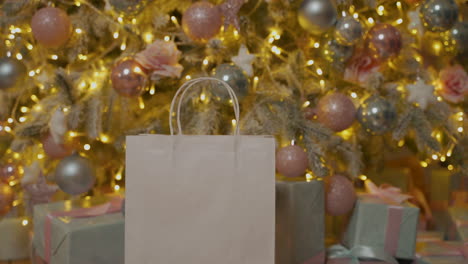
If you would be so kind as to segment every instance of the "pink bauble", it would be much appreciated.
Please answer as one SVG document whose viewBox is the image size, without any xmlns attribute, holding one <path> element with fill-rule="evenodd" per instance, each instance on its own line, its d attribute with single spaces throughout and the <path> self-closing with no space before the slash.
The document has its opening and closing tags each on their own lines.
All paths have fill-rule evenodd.
<svg viewBox="0 0 468 264">
<path fill-rule="evenodd" d="M 345 214 L 352 210 L 354 206 L 355 202 L 357 198 L 355 190 L 351 181 L 346 177 L 338 174 L 333 176 L 325 178 L 326 186 L 326 212 L 330 215 L 337 216 Z"/>
<path fill-rule="evenodd" d="M 208 40 L 218 34 L 220 30 L 222 23 L 222 16 L 221 11 L 217 7 L 212 4 L 208 2 L 198 2 L 191 5 L 184 13 L 182 19 L 182 24 L 184 32 L 193 40 L 198 41 L 204 41 Z"/>
<path fill-rule="evenodd" d="M 295 145 L 291 145 L 279 149 L 276 154 L 276 168 L 278 172 L 287 177 L 298 177 L 303 176 L 308 166 L 308 159 L 306 154 L 302 147 Z"/>
<path fill-rule="evenodd" d="M 65 144 L 60 143 L 56 143 L 50 133 L 47 134 L 47 135 L 43 137 L 42 141 L 43 149 L 47 156 L 53 159 L 61 159 L 65 157 L 70 155 L 72 152 L 72 147 Z"/>
<path fill-rule="evenodd" d="M 18 171 L 17 167 L 14 164 L 8 163 L 0 167 L 0 180 L 6 183 L 9 183 L 10 181 L 18 179 Z"/>
<path fill-rule="evenodd" d="M 138 96 L 142 94 L 146 85 L 147 80 L 147 76 L 142 67 L 137 61 L 132 58 L 124 58 L 115 64 L 112 70 L 111 76 L 112 86 L 117 93 L 123 96 L 129 97 L 133 97 Z"/>
<path fill-rule="evenodd" d="M 15 197 L 13 189 L 8 185 L 8 184 L 0 182 L 0 217 L 1 217 L 8 213 L 10 210 Z"/>
<path fill-rule="evenodd" d="M 370 49 L 374 52 L 377 57 L 384 60 L 390 57 L 395 56 L 399 54 L 402 47 L 402 38 L 401 34 L 398 29 L 389 24 L 381 23 L 377 24 L 370 29 L 367 36 L 367 44 Z"/>
<path fill-rule="evenodd" d="M 70 37 L 72 32 L 72 28 L 71 24 L 70 19 L 66 12 L 58 8 L 51 7 L 47 7 L 39 10 L 35 13 L 32 19 L 31 24 L 32 32 L 36 40 L 41 44 L 46 47 L 53 48 L 59 47 L 66 43 Z"/>
<path fill-rule="evenodd" d="M 332 93 L 325 96 L 319 100 L 317 107 L 317 115 L 318 121 L 327 127 L 336 132 L 344 130 L 350 127 L 354 122 L 356 113 L 356 109 L 353 103 L 349 97 L 341 93 Z"/>
</svg>

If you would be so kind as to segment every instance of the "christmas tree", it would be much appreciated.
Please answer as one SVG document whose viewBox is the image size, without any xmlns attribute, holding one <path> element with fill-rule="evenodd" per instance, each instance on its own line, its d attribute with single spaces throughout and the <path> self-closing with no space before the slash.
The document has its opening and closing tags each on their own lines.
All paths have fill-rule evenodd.
<svg viewBox="0 0 468 264">
<path fill-rule="evenodd" d="M 465 97 L 468 93 L 467 55 L 468 49 L 468 24 L 465 20 L 467 4 L 453 0 L 358 1 L 338 0 L 289 0 L 161 1 L 137 0 L 3 0 L 1 4 L 0 24 L 2 31 L 0 69 L 1 171 L 0 215 L 15 213 L 20 208 L 50 201 L 55 193 L 58 200 L 77 195 L 95 196 L 103 193 L 124 191 L 125 136 L 149 133 L 168 134 L 168 111 L 174 92 L 187 80 L 209 75 L 227 82 L 234 90 L 241 103 L 241 132 L 250 135 L 273 135 L 278 139 L 277 168 L 282 177 L 318 178 L 340 173 L 364 180 L 370 172 L 383 170 L 387 157 L 405 149 L 420 168 L 439 163 L 448 170 L 465 176 L 468 172 L 464 150 L 468 143 L 465 133 Z M 201 83 L 187 95 L 181 116 L 185 134 L 229 134 L 237 124 L 232 115 L 232 102 L 226 92 L 213 83 Z"/>
</svg>

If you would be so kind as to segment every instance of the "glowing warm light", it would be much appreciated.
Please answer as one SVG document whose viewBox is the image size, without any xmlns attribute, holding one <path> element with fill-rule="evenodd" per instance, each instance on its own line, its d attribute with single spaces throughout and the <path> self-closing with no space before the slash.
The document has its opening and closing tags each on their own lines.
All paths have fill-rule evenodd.
<svg viewBox="0 0 468 264">
<path fill-rule="evenodd" d="M 357 94 L 355 92 L 351 92 L 351 94 L 350 94 L 352 98 L 357 98 Z"/>
<path fill-rule="evenodd" d="M 43 159 L 44 158 L 44 154 L 38 154 L 37 157 L 39 159 Z"/>
<path fill-rule="evenodd" d="M 191 78 L 191 76 L 190 75 L 186 75 L 185 78 L 186 80 L 190 80 Z"/>
<path fill-rule="evenodd" d="M 136 24 L 137 22 L 136 18 L 132 18 L 131 22 L 133 23 L 131 24 Z"/>
<path fill-rule="evenodd" d="M 205 93 L 201 93 L 200 98 L 201 101 L 205 101 L 206 99 L 206 94 Z"/>
<path fill-rule="evenodd" d="M 120 190 L 120 186 L 119 185 L 115 185 L 114 188 L 115 191 L 119 191 Z"/>
<path fill-rule="evenodd" d="M 209 64 L 208 58 L 207 60 L 206 57 L 203 61 L 203 65 L 205 65 L 205 66 Z"/>
<path fill-rule="evenodd" d="M 140 96 L 138 99 L 139 103 L 139 108 L 143 110 L 144 108 L 145 110 L 145 105 L 143 100 Z"/>
<path fill-rule="evenodd" d="M 405 141 L 404 140 L 400 140 L 398 143 L 398 147 L 403 147 L 405 143 Z"/>
<path fill-rule="evenodd" d="M 52 55 L 51 56 L 52 61 L 53 60 L 57 60 L 58 58 L 58 56 L 54 54 Z"/>
<path fill-rule="evenodd" d="M 354 13 L 353 16 L 353 18 L 358 19 L 359 16 L 358 13 Z"/>
<path fill-rule="evenodd" d="M 153 85 L 150 89 L 149 93 L 150 95 L 154 95 L 155 93 L 155 88 Z"/>
<path fill-rule="evenodd" d="M 24 226 L 28 225 L 29 221 L 27 219 L 23 219 L 25 220 L 22 220 L 22 225 Z"/>
<path fill-rule="evenodd" d="M 401 2 L 398 1 L 396 4 L 396 5 L 400 10 L 402 6 Z"/>
<path fill-rule="evenodd" d="M 441 102 L 443 100 L 442 97 L 438 96 L 437 99 L 437 101 Z"/>
<path fill-rule="evenodd" d="M 87 60 L 87 55 L 81 54 L 79 54 L 78 57 L 80 60 Z"/>
<path fill-rule="evenodd" d="M 76 28 L 75 31 L 77 34 L 81 34 L 83 32 L 82 29 L 78 28 Z"/>
<path fill-rule="evenodd" d="M 13 118 L 9 118 L 8 117 L 7 122 L 11 124 L 12 123 L 14 122 Z"/>
<path fill-rule="evenodd" d="M 32 50 L 33 49 L 33 45 L 28 43 L 26 46 L 28 50 Z"/>
<path fill-rule="evenodd" d="M 11 34 L 10 35 L 9 33 L 8 38 L 11 40 L 15 39 L 15 35 Z"/>
<path fill-rule="evenodd" d="M 322 75 L 323 73 L 323 71 L 319 68 L 318 67 L 316 71 L 318 75 Z"/>
<path fill-rule="evenodd" d="M 17 53 L 16 56 L 16 57 L 18 60 L 22 60 L 23 58 L 22 54 L 21 53 Z"/>
<path fill-rule="evenodd" d="M 117 19 L 119 23 L 123 23 L 123 18 L 122 17 L 118 17 L 118 19 Z"/>
<path fill-rule="evenodd" d="M 314 64 L 314 60 L 308 60 L 307 63 L 308 66 L 310 66 Z"/>
<path fill-rule="evenodd" d="M 428 163 L 424 161 L 422 161 L 421 160 L 420 165 L 425 168 L 426 167 L 428 167 Z"/>
<path fill-rule="evenodd" d="M 303 105 L 304 108 L 309 106 L 311 104 L 310 101 L 305 101 Z"/>
<path fill-rule="evenodd" d="M 378 5 L 377 11 L 380 16 L 383 16 L 384 14 L 384 6 L 380 5 L 379 7 Z"/>
<path fill-rule="evenodd" d="M 30 71 L 28 75 L 31 77 L 35 76 L 35 72 L 34 71 Z"/>
<path fill-rule="evenodd" d="M 174 24 L 178 24 L 178 21 L 176 17 L 175 16 L 171 16 L 171 20 Z"/>
<path fill-rule="evenodd" d="M 315 42 L 313 46 L 315 47 L 313 48 L 319 48 L 320 47 L 320 43 L 319 42 Z"/>
<path fill-rule="evenodd" d="M 169 42 L 170 40 L 170 36 L 165 36 L 164 39 L 164 41 Z"/>
<path fill-rule="evenodd" d="M 4 129 L 6 132 L 11 132 L 11 128 L 9 126 L 5 126 Z"/>
<path fill-rule="evenodd" d="M 100 137 L 100 141 L 104 143 L 108 143 L 110 142 L 110 138 L 109 136 L 105 134 L 101 134 Z"/>
<path fill-rule="evenodd" d="M 402 24 L 403 23 L 403 19 L 401 18 L 400 18 L 395 22 L 398 24 Z"/>
<path fill-rule="evenodd" d="M 126 44 L 124 43 L 122 43 L 120 47 L 120 48 L 123 52 L 126 48 Z"/>
<path fill-rule="evenodd" d="M 121 180 L 122 179 L 122 175 L 120 171 L 115 175 L 115 179 L 117 180 Z"/>
<path fill-rule="evenodd" d="M 231 122 L 233 126 L 236 126 L 237 122 L 236 119 L 232 119 Z"/>
<path fill-rule="evenodd" d="M 463 127 L 458 127 L 457 131 L 460 133 L 462 133 L 464 131 Z"/>
<path fill-rule="evenodd" d="M 452 153 L 452 150 L 449 150 L 446 155 L 447 157 L 451 157 Z"/>
<path fill-rule="evenodd" d="M 368 20 L 369 24 L 372 24 L 370 25 L 374 24 L 375 21 L 374 20 L 372 17 L 369 17 Z"/>
<path fill-rule="evenodd" d="M 438 159 L 438 155 L 434 154 L 433 153 L 432 158 L 433 160 L 437 160 Z"/>
<path fill-rule="evenodd" d="M 450 165 L 447 166 L 447 169 L 450 171 L 454 169 L 454 166 L 450 164 Z"/>
<path fill-rule="evenodd" d="M 87 151 L 91 149 L 91 146 L 88 144 L 86 144 L 82 147 L 85 148 L 83 149 Z"/>
<path fill-rule="evenodd" d="M 341 15 L 342 13 L 342 17 L 346 17 L 346 12 L 344 11 L 342 11 Z"/>
<path fill-rule="evenodd" d="M 365 181 L 369 178 L 365 175 L 360 175 L 359 178 L 360 179 L 363 181 Z"/>
<path fill-rule="evenodd" d="M 440 159 L 441 162 L 445 162 L 446 161 L 446 157 L 445 156 L 441 156 Z"/>
<path fill-rule="evenodd" d="M 113 34 L 113 38 L 116 39 L 119 37 L 119 32 L 114 32 Z"/>
<path fill-rule="evenodd" d="M 278 55 L 280 55 L 281 54 L 281 50 L 276 46 L 272 46 L 271 49 L 272 52 Z"/>
<path fill-rule="evenodd" d="M 92 89 L 96 89 L 97 87 L 97 83 L 95 82 L 91 82 L 90 87 Z"/>
<path fill-rule="evenodd" d="M 153 42 L 154 38 L 154 36 L 151 32 L 148 32 L 144 33 L 143 37 L 145 42 L 148 43 L 149 43 Z"/>
<path fill-rule="evenodd" d="M 21 123 L 26 121 L 27 119 L 27 118 L 23 116 L 19 118 L 19 120 Z"/>
</svg>

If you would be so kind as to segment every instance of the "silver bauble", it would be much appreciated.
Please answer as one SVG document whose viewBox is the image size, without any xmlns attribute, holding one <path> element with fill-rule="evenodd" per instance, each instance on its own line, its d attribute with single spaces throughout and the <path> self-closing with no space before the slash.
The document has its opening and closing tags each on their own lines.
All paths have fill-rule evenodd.
<svg viewBox="0 0 468 264">
<path fill-rule="evenodd" d="M 357 20 L 350 16 L 342 18 L 338 20 L 335 28 L 335 33 L 336 39 L 340 45 L 353 45 L 360 40 L 363 34 L 363 27 L 361 23 Z"/>
<path fill-rule="evenodd" d="M 20 81 L 25 78 L 26 74 L 26 67 L 22 62 L 12 58 L 6 57 L 0 59 L 0 89 L 5 89 L 13 87 Z"/>
<path fill-rule="evenodd" d="M 228 83 L 234 91 L 239 100 L 247 95 L 249 90 L 249 83 L 248 79 L 242 69 L 235 65 L 229 64 L 219 64 L 214 71 L 214 77 L 218 79 L 222 80 Z M 230 98 L 227 90 L 220 84 L 212 91 L 215 96 L 219 97 L 224 100 Z"/>
<path fill-rule="evenodd" d="M 328 0 L 304 0 L 301 4 L 299 8 L 298 15 L 298 20 L 301 26 L 309 32 L 313 34 L 321 34 L 323 33 L 335 25 L 337 18 L 337 10 L 335 6 L 332 1 Z"/>
<path fill-rule="evenodd" d="M 457 22 L 459 10 L 457 3 L 453 0 L 426 0 L 420 9 L 420 13 L 425 27 L 430 31 L 440 32 L 448 30 Z"/>
<path fill-rule="evenodd" d="M 110 3 L 117 12 L 132 14 L 140 12 L 143 8 L 145 6 L 146 0 L 109 0 Z"/>
<path fill-rule="evenodd" d="M 462 22 L 457 22 L 451 30 L 451 34 L 452 38 L 456 41 L 458 50 L 459 53 L 463 53 L 468 50 L 468 22 L 464 21 L 460 21 Z"/>
<path fill-rule="evenodd" d="M 382 97 L 378 96 L 372 96 L 364 101 L 360 106 L 357 114 L 357 118 L 361 125 L 369 132 L 376 134 L 382 134 L 391 130 L 394 126 L 396 122 L 397 118 L 397 114 L 396 109 L 393 104 L 386 99 Z"/>
<path fill-rule="evenodd" d="M 96 179 L 95 170 L 92 164 L 87 158 L 83 157 L 78 154 L 73 154 L 61 160 L 57 166 L 55 172 L 55 180 L 61 190 L 67 193 L 72 195 L 76 195 L 84 193 L 88 191 L 92 188 L 94 184 Z"/>
</svg>

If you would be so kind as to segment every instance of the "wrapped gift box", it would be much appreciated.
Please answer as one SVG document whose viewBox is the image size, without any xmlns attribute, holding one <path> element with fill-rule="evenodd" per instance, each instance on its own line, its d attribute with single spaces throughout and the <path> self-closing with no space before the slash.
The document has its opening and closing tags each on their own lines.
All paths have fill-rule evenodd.
<svg viewBox="0 0 468 264">
<path fill-rule="evenodd" d="M 360 194 L 357 203 L 343 239 L 344 246 L 351 249 L 355 247 L 364 246 L 372 249 L 377 252 L 385 252 L 396 258 L 407 259 L 413 259 L 415 250 L 418 220 L 419 214 L 419 208 L 405 201 L 402 205 L 390 205 L 378 198 L 365 194 Z"/>
<path fill-rule="evenodd" d="M 310 263 L 319 264 L 325 262 L 325 249 L 324 232 L 325 228 L 324 224 L 325 220 L 324 211 L 325 204 L 324 199 L 324 187 L 322 181 L 313 180 L 309 182 L 298 182 L 278 181 L 276 184 L 276 243 L 275 264 L 305 264 Z"/>
<path fill-rule="evenodd" d="M 448 213 L 450 218 L 450 225 L 449 229 L 448 234 L 449 239 L 454 240 L 459 240 L 463 241 L 468 242 L 468 208 L 464 207 L 451 207 L 448 209 Z"/>
<path fill-rule="evenodd" d="M 42 259 L 47 259 L 46 251 L 49 251 L 50 260 L 49 264 L 79 264 L 88 263 L 111 264 L 124 264 L 124 219 L 121 212 L 109 213 L 99 213 L 100 215 L 87 217 L 67 216 L 67 212 L 81 212 L 85 208 L 92 210 L 107 205 L 108 198 L 93 198 L 74 201 L 67 201 L 38 205 L 34 209 L 34 234 L 33 245 L 35 253 Z M 88 211 L 90 216 L 98 210 L 93 211 Z M 51 219 L 49 223 L 47 219 Z"/>
<path fill-rule="evenodd" d="M 468 261 L 463 254 L 463 250 L 468 250 L 463 244 L 463 243 L 458 242 L 438 241 L 436 242 L 421 242 L 417 243 L 416 251 L 419 259 L 414 263 L 437 264 L 464 264 L 468 263 Z"/>
<path fill-rule="evenodd" d="M 28 259 L 30 255 L 30 228 L 31 224 L 29 219 L 24 217 L 22 218 L 18 218 L 3 218 L 0 222 L 0 261 L 14 261 Z"/>
</svg>

